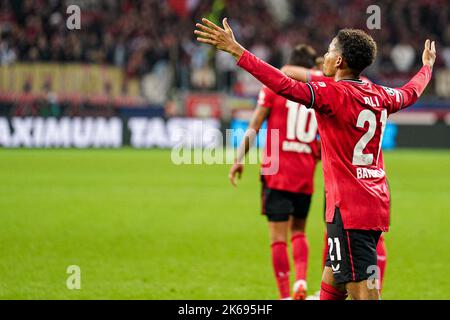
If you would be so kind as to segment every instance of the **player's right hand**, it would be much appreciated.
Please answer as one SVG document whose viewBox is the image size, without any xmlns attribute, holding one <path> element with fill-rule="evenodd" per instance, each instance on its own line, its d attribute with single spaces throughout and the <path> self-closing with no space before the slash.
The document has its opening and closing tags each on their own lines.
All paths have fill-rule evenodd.
<svg viewBox="0 0 450 320">
<path fill-rule="evenodd" d="M 236 40 L 232 30 L 228 23 L 227 18 L 223 18 L 223 28 L 219 27 L 212 22 L 205 18 L 203 18 L 201 23 L 197 23 L 196 26 L 197 30 L 193 31 L 197 36 L 197 41 L 214 46 L 218 49 L 230 53 L 237 61 L 241 56 L 245 50 Z"/>
<path fill-rule="evenodd" d="M 436 54 L 435 41 L 433 41 L 431 42 L 428 38 L 425 42 L 425 44 L 422 58 L 424 66 L 425 65 L 429 65 L 432 69 L 436 59 Z"/>
<path fill-rule="evenodd" d="M 235 179 L 237 174 L 239 179 L 240 179 L 244 169 L 244 165 L 239 163 L 234 163 L 230 169 L 229 175 L 229 179 L 232 185 L 235 187 L 237 186 Z"/>
</svg>

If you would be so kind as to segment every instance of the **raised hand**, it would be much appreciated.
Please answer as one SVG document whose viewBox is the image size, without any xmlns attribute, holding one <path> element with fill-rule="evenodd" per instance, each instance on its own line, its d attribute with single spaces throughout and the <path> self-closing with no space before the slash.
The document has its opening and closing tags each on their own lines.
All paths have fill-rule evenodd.
<svg viewBox="0 0 450 320">
<path fill-rule="evenodd" d="M 232 54 L 235 59 L 238 60 L 244 52 L 245 50 L 235 39 L 233 32 L 228 23 L 226 18 L 223 19 L 223 29 L 219 27 L 212 22 L 205 18 L 201 19 L 203 24 L 199 23 L 195 24 L 198 29 L 193 32 L 197 35 L 197 41 L 214 46 L 218 49 Z"/>
<path fill-rule="evenodd" d="M 431 42 L 428 38 L 425 42 L 424 49 L 422 57 L 422 60 L 424 65 L 428 65 L 432 68 L 435 62 L 436 58 L 436 54 L 435 41 L 433 41 Z"/>
</svg>

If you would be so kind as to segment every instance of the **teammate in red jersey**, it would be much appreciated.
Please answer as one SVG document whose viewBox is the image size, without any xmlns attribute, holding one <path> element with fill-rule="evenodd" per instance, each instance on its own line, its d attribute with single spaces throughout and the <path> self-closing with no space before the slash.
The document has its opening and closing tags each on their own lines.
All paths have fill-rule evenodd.
<svg viewBox="0 0 450 320">
<path fill-rule="evenodd" d="M 435 43 L 427 39 L 422 57 L 423 67 L 408 83 L 400 88 L 394 89 L 364 82 L 359 79 L 360 73 L 374 61 L 376 54 L 376 42 L 362 30 L 348 29 L 340 30 L 332 41 L 324 58 L 324 75 L 334 77 L 335 82 L 318 82 L 302 83 L 290 78 L 277 69 L 259 59 L 243 48 L 235 39 L 226 18 L 223 22 L 224 30 L 205 18 L 202 24 L 197 24 L 198 41 L 212 45 L 231 54 L 238 62 L 239 66 L 250 73 L 277 94 L 315 109 L 322 145 L 322 160 L 325 180 L 326 200 L 326 214 L 328 241 L 330 248 L 326 265 L 322 278 L 321 299 L 343 300 L 349 295 L 354 299 L 379 299 L 378 279 L 371 280 L 377 261 L 376 248 L 381 232 L 388 231 L 390 215 L 389 209 L 390 198 L 385 175 L 381 144 L 385 126 L 388 115 L 407 107 L 416 102 L 430 80 L 436 56 Z"/>
<path fill-rule="evenodd" d="M 318 81 L 334 81 L 334 78 L 330 77 L 326 77 L 321 70 L 322 66 L 314 70 L 300 66 L 290 65 L 286 65 L 281 68 L 281 71 L 291 78 L 295 80 L 303 82 Z M 385 244 L 383 234 L 382 234 L 379 239 L 377 246 L 377 263 L 380 279 L 380 295 L 382 290 L 387 261 L 387 253 Z M 323 267 L 325 267 L 327 257 L 329 248 L 328 243 L 328 237 L 325 231 L 325 240 L 323 250 Z M 360 75 L 360 79 L 365 82 L 372 83 L 369 79 Z M 319 62 L 321 61 L 316 61 L 316 65 Z"/>
<path fill-rule="evenodd" d="M 260 92 L 257 105 L 235 160 L 235 164 L 230 169 L 229 178 L 232 184 L 236 185 L 235 181 L 236 175 L 240 177 L 244 168 L 243 160 L 263 123 L 267 119 L 267 136 L 261 175 L 262 189 L 262 211 L 268 218 L 271 243 L 271 253 L 274 272 L 281 299 L 290 299 L 291 295 L 289 275 L 290 269 L 287 245 L 287 239 L 290 230 L 295 273 L 294 293 L 293 298 L 297 300 L 304 300 L 306 296 L 307 285 L 306 280 L 309 247 L 305 231 L 305 226 L 313 191 L 313 181 L 317 158 L 317 123 L 314 115 L 314 111 L 277 95 L 267 87 L 263 87 Z M 291 65 L 312 68 L 315 62 L 316 52 L 312 47 L 305 45 L 297 45 L 293 51 L 288 62 Z M 275 173 L 267 170 L 269 166 L 278 169 Z"/>
</svg>

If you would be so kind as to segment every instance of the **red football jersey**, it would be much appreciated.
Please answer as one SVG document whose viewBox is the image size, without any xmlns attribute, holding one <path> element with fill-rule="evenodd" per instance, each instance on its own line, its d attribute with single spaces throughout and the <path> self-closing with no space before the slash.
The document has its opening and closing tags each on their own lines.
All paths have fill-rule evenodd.
<svg viewBox="0 0 450 320">
<path fill-rule="evenodd" d="M 326 195 L 326 222 L 333 222 L 335 207 L 340 208 L 345 229 L 355 229 L 387 231 L 389 227 L 390 199 L 385 173 L 381 149 L 381 143 L 388 115 L 413 104 L 422 93 L 431 78 L 431 68 L 426 65 L 403 87 L 396 89 L 384 87 L 359 80 L 325 81 L 313 82 L 305 84 L 291 79 L 278 70 L 246 51 L 239 60 L 238 65 L 245 69 L 277 94 L 315 109 L 322 145 L 322 160 L 324 172 Z"/>
<path fill-rule="evenodd" d="M 257 105 L 271 109 L 267 121 L 267 131 L 266 146 L 263 155 L 262 174 L 266 183 L 269 188 L 297 193 L 313 194 L 313 180 L 317 157 L 317 123 L 313 109 L 308 109 L 303 105 L 288 100 L 276 94 L 266 87 L 263 87 L 260 92 Z"/>
</svg>

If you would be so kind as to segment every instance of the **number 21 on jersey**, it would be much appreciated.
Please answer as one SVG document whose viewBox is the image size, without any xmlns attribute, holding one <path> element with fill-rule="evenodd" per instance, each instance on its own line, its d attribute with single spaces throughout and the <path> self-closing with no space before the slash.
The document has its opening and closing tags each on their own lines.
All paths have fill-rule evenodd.
<svg viewBox="0 0 450 320">
<path fill-rule="evenodd" d="M 363 153 L 363 151 L 374 136 L 377 128 L 377 122 L 375 113 L 370 110 L 366 109 L 361 111 L 358 117 L 356 125 L 359 128 L 365 128 L 366 122 L 370 123 L 369 124 L 368 131 L 362 136 L 355 146 L 353 154 L 352 164 L 358 166 L 365 166 L 372 165 L 374 160 L 374 153 Z M 381 130 L 380 141 L 377 150 L 375 150 L 376 156 L 376 164 L 378 160 L 387 119 L 387 111 L 385 108 L 381 113 L 380 124 L 381 122 Z"/>
</svg>

